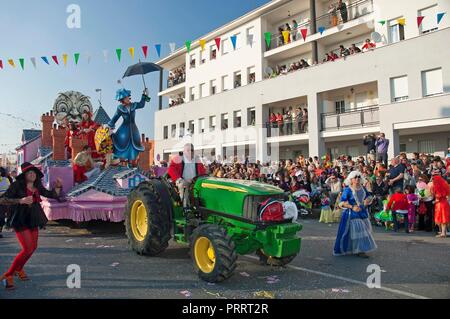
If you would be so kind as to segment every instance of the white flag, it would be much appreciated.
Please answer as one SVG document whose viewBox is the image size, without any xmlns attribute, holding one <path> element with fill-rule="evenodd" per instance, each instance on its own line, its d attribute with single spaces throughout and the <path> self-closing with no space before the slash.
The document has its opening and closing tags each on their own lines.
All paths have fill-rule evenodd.
<svg viewBox="0 0 450 319">
<path fill-rule="evenodd" d="M 176 43 L 169 43 L 171 53 L 173 53 L 174 52 L 176 47 Z"/>
<path fill-rule="evenodd" d="M 107 63 L 108 61 L 108 50 L 103 50 L 104 62 Z"/>
<path fill-rule="evenodd" d="M 88 65 L 89 64 L 91 60 L 91 56 L 92 57 L 89 51 L 87 54 L 86 52 L 87 60 Z"/>
<path fill-rule="evenodd" d="M 34 67 L 35 69 L 36 67 L 36 61 L 35 57 L 31 57 L 30 59 Z"/>
<path fill-rule="evenodd" d="M 252 48 L 254 36 L 253 34 L 249 34 L 247 38 L 247 44 L 251 46 Z"/>
</svg>

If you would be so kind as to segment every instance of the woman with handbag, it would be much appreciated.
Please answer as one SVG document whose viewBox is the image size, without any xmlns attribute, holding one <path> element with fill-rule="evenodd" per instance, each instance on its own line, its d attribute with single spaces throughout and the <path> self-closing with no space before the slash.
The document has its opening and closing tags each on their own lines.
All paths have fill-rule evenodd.
<svg viewBox="0 0 450 319">
<path fill-rule="evenodd" d="M 57 179 L 54 190 L 50 191 L 43 187 L 41 180 L 44 176 L 38 168 L 27 162 L 21 165 L 22 172 L 6 192 L 4 196 L 5 200 L 15 201 L 18 203 L 11 207 L 11 213 L 7 221 L 7 227 L 14 229 L 17 238 L 22 247 L 21 251 L 15 258 L 9 270 L 0 277 L 0 280 L 6 282 L 5 287 L 9 290 L 14 288 L 13 276 L 17 275 L 21 281 L 30 280 L 23 269 L 24 266 L 37 248 L 38 242 L 38 229 L 44 227 L 48 221 L 40 203 L 41 201 L 41 196 L 60 200 L 60 194 L 62 187 L 62 181 Z"/>
</svg>

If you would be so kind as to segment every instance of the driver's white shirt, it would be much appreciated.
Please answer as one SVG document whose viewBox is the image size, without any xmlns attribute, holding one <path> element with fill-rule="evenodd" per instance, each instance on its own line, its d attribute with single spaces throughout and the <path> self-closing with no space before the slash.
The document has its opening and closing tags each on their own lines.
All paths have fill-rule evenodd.
<svg viewBox="0 0 450 319">
<path fill-rule="evenodd" d="M 194 177 L 196 176 L 195 157 L 191 160 L 190 160 L 184 155 L 183 154 L 184 168 L 182 174 L 183 179 L 188 182 L 191 182 Z"/>
</svg>

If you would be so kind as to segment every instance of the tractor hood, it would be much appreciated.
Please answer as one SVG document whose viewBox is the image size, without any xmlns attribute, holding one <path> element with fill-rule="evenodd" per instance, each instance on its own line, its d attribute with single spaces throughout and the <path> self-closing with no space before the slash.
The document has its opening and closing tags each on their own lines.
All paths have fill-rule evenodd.
<svg viewBox="0 0 450 319">
<path fill-rule="evenodd" d="M 202 177 L 197 180 L 196 188 L 213 190 L 214 189 L 236 193 L 240 193 L 243 195 L 277 195 L 285 193 L 283 190 L 275 186 L 255 181 L 241 180 L 228 179 L 209 177 Z"/>
</svg>

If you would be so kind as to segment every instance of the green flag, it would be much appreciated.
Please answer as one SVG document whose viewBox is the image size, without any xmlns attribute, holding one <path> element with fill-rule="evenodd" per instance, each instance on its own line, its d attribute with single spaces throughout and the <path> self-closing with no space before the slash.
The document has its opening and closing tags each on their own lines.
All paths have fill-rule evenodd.
<svg viewBox="0 0 450 319">
<path fill-rule="evenodd" d="M 78 62 L 80 56 L 80 53 L 75 53 L 74 56 L 75 63 L 77 66 Z"/>
<path fill-rule="evenodd" d="M 121 57 L 122 49 L 116 49 L 117 59 L 118 57 L 119 63 L 121 59 Z"/>
<path fill-rule="evenodd" d="M 271 33 L 269 32 L 265 32 L 265 40 L 268 48 L 270 48 L 271 40 Z"/>
<path fill-rule="evenodd" d="M 24 58 L 20 58 L 19 60 L 22 70 L 24 70 Z"/>
<path fill-rule="evenodd" d="M 190 53 L 191 45 L 191 41 L 186 41 L 185 43 L 188 53 Z"/>
<path fill-rule="evenodd" d="M 377 23 L 380 23 L 383 27 L 386 22 L 386 20 L 381 20 Z"/>
</svg>

